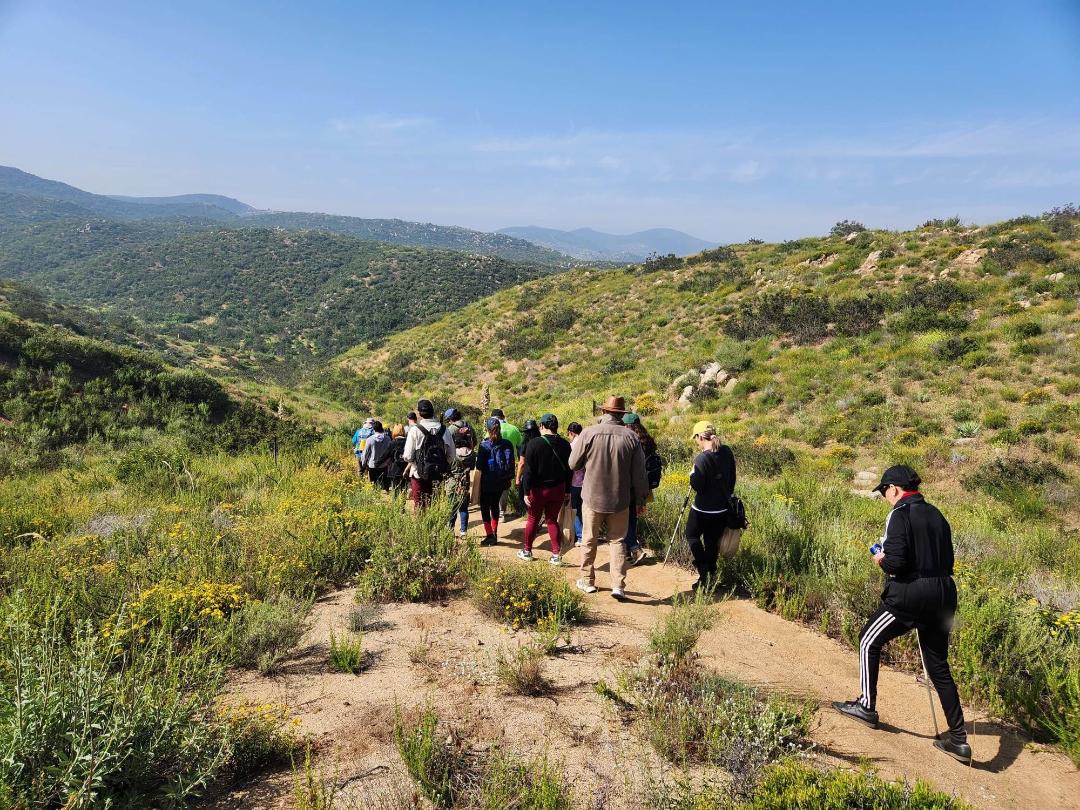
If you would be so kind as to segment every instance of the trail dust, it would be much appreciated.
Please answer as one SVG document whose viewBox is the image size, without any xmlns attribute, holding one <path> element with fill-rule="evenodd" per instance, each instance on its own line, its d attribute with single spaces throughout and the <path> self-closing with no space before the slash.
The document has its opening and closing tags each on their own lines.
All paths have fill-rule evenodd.
<svg viewBox="0 0 1080 810">
<path fill-rule="evenodd" d="M 688 591 L 693 575 L 654 560 L 628 570 L 625 603 L 610 598 L 606 545 L 597 554 L 599 593 L 586 597 L 592 621 L 573 633 L 572 644 L 545 662 L 545 674 L 554 686 L 550 695 L 529 698 L 508 694 L 493 674 L 496 650 L 526 641 L 526 633 L 513 634 L 479 613 L 464 598 L 433 605 L 389 605 L 365 636 L 371 667 L 358 676 L 330 672 L 327 662 L 330 632 L 342 633 L 356 595 L 349 589 L 329 594 L 315 604 L 310 632 L 276 676 L 236 673 L 225 698 L 231 702 L 284 703 L 314 744 L 324 771 L 345 794 L 374 808 L 409 807 L 409 782 L 391 737 L 395 714 L 431 705 L 482 748 L 498 744 L 525 758 L 542 754 L 561 764 L 578 798 L 597 808 L 632 807 L 646 772 L 660 773 L 664 766 L 618 719 L 593 686 L 599 679 L 614 680 L 620 668 L 641 658 L 648 630 L 676 593 Z M 1080 808 L 1080 774 L 1064 754 L 1041 747 L 966 707 L 974 764 L 967 768 L 932 748 L 933 729 L 925 687 L 910 674 L 882 666 L 879 688 L 880 727 L 875 731 L 836 714 L 829 701 L 856 697 L 858 690 L 857 654 L 836 641 L 764 611 L 746 600 L 729 600 L 720 608 L 721 620 L 702 636 L 697 649 L 708 667 L 752 684 L 805 698 L 819 706 L 811 731 L 815 759 L 834 767 L 854 767 L 868 761 L 884 778 L 920 779 L 983 808 Z M 262 776 L 209 803 L 214 809 L 292 807 L 293 776 L 286 772 Z M 484 550 L 489 557 L 516 565 L 524 521 L 516 520 L 500 526 L 500 545 Z M 577 579 L 580 550 L 563 550 L 566 579 Z M 548 565 L 545 536 L 531 565 Z M 938 724 L 944 724 L 934 695 Z"/>
</svg>

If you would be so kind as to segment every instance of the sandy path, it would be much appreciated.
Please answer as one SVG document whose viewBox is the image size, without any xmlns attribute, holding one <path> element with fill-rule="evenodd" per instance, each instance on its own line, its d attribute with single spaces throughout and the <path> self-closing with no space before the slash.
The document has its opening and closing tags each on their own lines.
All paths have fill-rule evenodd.
<svg viewBox="0 0 1080 810">
<path fill-rule="evenodd" d="M 703 636 L 697 649 L 714 669 L 750 683 L 805 697 L 822 705 L 811 733 L 819 751 L 839 764 L 869 761 L 886 777 L 922 778 L 939 789 L 962 797 L 980 807 L 1033 808 L 1080 808 L 1080 773 L 1062 753 L 1037 747 L 1014 732 L 990 722 L 980 713 L 967 710 L 969 736 L 974 717 L 976 734 L 970 736 L 975 761 L 969 769 L 932 748 L 933 731 L 925 688 L 912 675 L 882 666 L 879 682 L 880 729 L 873 730 L 838 715 L 828 703 L 858 696 L 858 655 L 835 640 L 762 610 L 747 600 L 731 600 L 723 606 L 723 620 Z M 627 601 L 620 603 L 610 598 L 606 545 L 598 552 L 597 594 L 587 597 L 592 613 L 645 631 L 656 619 L 657 609 L 677 593 L 686 591 L 696 576 L 654 561 L 628 570 Z M 506 526 L 506 540 L 492 551 L 501 558 L 514 558 L 523 532 L 519 521 Z M 581 557 L 577 549 L 564 553 L 567 579 L 576 580 Z M 548 557 L 546 536 L 539 548 L 535 565 L 545 564 Z M 935 693 L 934 702 L 939 724 L 944 725 Z"/>
<path fill-rule="evenodd" d="M 509 695 L 493 680 L 493 652 L 523 640 L 480 616 L 468 602 L 459 599 L 443 605 L 390 605 L 364 642 L 373 655 L 371 668 L 359 677 L 328 672 L 326 660 L 330 632 L 341 633 L 354 602 L 350 589 L 327 595 L 316 604 L 310 633 L 279 674 L 269 677 L 240 672 L 230 688 L 230 700 L 285 703 L 333 766 L 335 780 L 380 808 L 408 806 L 401 786 L 408 784 L 391 738 L 394 712 L 431 704 L 481 746 L 502 743 L 521 755 L 544 753 L 562 762 L 580 798 L 594 797 L 593 807 L 626 807 L 627 774 L 647 761 L 659 768 L 654 756 L 619 722 L 591 686 L 640 656 L 647 632 L 674 593 L 686 591 L 694 577 L 684 571 L 652 563 L 630 569 L 625 603 L 609 597 L 606 545 L 598 553 L 598 593 L 586 598 L 594 621 L 575 633 L 574 646 L 545 665 L 555 692 L 541 699 Z M 714 669 L 751 683 L 802 696 L 821 705 L 811 733 L 820 758 L 842 767 L 869 760 L 885 777 L 921 778 L 982 808 L 1080 808 L 1080 774 L 1061 753 L 1043 750 L 975 713 L 974 767 L 961 766 L 932 748 L 926 691 L 911 675 L 883 667 L 880 684 L 882 727 L 875 731 L 838 716 L 827 703 L 858 694 L 857 656 L 838 642 L 759 609 L 748 601 L 732 600 L 722 607 L 723 620 L 702 637 L 698 650 Z M 281 773 L 263 777 L 211 804 L 219 808 L 288 807 L 291 777 Z M 519 520 L 502 526 L 500 545 L 484 553 L 515 564 L 523 527 Z M 567 580 L 576 580 L 580 551 L 565 552 Z M 545 537 L 532 565 L 545 565 L 548 555 Z"/>
</svg>

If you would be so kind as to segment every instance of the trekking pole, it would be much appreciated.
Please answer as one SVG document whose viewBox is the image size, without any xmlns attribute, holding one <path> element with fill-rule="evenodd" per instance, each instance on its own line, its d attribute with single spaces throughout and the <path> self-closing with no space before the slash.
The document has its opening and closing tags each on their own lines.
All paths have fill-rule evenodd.
<svg viewBox="0 0 1080 810">
<path fill-rule="evenodd" d="M 920 657 L 924 674 L 928 699 L 929 707 L 935 731 L 935 739 L 940 739 L 940 734 L 936 718 L 931 690 L 931 683 L 922 649 L 921 638 L 919 636 L 918 642 Z"/>
<path fill-rule="evenodd" d="M 688 491 L 679 513 L 671 539 L 666 550 L 663 562 L 662 567 L 666 566 L 682 520 L 684 514 L 693 492 L 691 487 Z"/>
</svg>

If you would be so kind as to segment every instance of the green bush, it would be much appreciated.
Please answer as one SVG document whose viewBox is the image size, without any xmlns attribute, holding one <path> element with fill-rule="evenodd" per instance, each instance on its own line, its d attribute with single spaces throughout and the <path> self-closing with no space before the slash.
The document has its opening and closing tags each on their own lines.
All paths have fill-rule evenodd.
<svg viewBox="0 0 1080 810">
<path fill-rule="evenodd" d="M 671 662 L 681 661 L 690 655 L 700 637 L 701 633 L 712 627 L 716 619 L 716 610 L 709 596 L 699 591 L 691 598 L 676 596 L 673 600 L 673 610 L 658 620 L 651 629 L 649 635 L 649 650 L 663 660 Z"/>
<path fill-rule="evenodd" d="M 437 808 L 451 808 L 456 806 L 469 787 L 474 763 L 458 737 L 453 731 L 440 730 L 438 717 L 433 709 L 425 708 L 415 719 L 407 720 L 399 713 L 395 716 L 394 737 L 396 745 L 408 772 L 425 797 Z"/>
<path fill-rule="evenodd" d="M 367 667 L 367 655 L 363 648 L 363 633 L 350 634 L 340 638 L 331 632 L 329 652 L 329 663 L 332 670 L 338 672 L 357 675 Z"/>
<path fill-rule="evenodd" d="M 474 590 L 474 600 L 480 610 L 491 618 L 504 622 L 516 629 L 533 625 L 545 618 L 552 617 L 565 624 L 578 622 L 584 619 L 586 611 L 582 596 L 562 576 L 536 566 L 506 565 L 494 564 L 477 580 Z"/>
<path fill-rule="evenodd" d="M 573 794 L 570 788 L 564 781 L 565 768 L 542 757 L 539 762 L 525 763 L 496 748 L 491 757 L 475 804 L 482 810 L 505 810 L 510 807 L 516 810 L 572 810 L 575 806 Z"/>
<path fill-rule="evenodd" d="M 296 599 L 282 594 L 270 600 L 248 602 L 234 615 L 229 635 L 228 643 L 233 651 L 235 664 L 240 667 L 257 669 L 262 674 L 269 674 L 275 671 L 286 654 L 299 643 L 308 627 L 308 617 L 312 604 L 312 599 Z"/>
</svg>

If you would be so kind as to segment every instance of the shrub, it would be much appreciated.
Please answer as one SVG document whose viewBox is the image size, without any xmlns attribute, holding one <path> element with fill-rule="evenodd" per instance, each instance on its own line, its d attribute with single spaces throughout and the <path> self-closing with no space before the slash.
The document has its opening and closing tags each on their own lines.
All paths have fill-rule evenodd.
<svg viewBox="0 0 1080 810">
<path fill-rule="evenodd" d="M 780 475 L 784 470 L 795 466 L 797 462 L 795 454 L 790 448 L 782 444 L 759 439 L 752 442 L 739 442 L 731 445 L 740 472 L 745 471 L 764 476 L 773 477 Z"/>
<path fill-rule="evenodd" d="M 673 608 L 671 612 L 657 621 L 649 632 L 649 650 L 665 661 L 678 662 L 689 656 L 703 632 L 713 626 L 716 618 L 716 611 L 708 596 L 699 591 L 691 598 L 676 596 L 673 600 Z"/>
<path fill-rule="evenodd" d="M 433 709 L 427 707 L 412 721 L 405 720 L 398 712 L 395 718 L 394 737 L 397 748 L 410 775 L 426 798 L 437 808 L 454 808 L 470 786 L 473 761 L 453 730 L 440 732 L 438 718 Z"/>
<path fill-rule="evenodd" d="M 263 675 L 273 673 L 289 650 L 299 643 L 307 629 L 312 600 L 295 599 L 283 594 L 270 600 L 249 602 L 237 611 L 231 624 L 228 642 L 234 653 L 234 662 L 237 666 L 257 669 Z"/>
<path fill-rule="evenodd" d="M 864 225 L 856 221 L 844 219 L 834 224 L 830 230 L 829 235 L 833 237 L 846 237 L 854 233 L 859 233 L 867 230 Z"/>
<path fill-rule="evenodd" d="M 508 624 L 515 629 L 533 625 L 543 618 L 555 617 L 562 623 L 580 622 L 585 617 L 585 606 L 580 594 L 561 576 L 536 566 L 509 566 L 495 564 L 491 570 L 479 579 L 474 590 L 474 598 L 478 607 L 485 615 Z"/>
<path fill-rule="evenodd" d="M 402 512 L 399 505 L 380 510 L 373 518 L 372 535 L 379 538 L 374 546 L 371 558 L 362 574 L 358 587 L 359 598 L 386 602 L 393 601 L 423 602 L 440 599 L 465 586 L 476 567 L 479 557 L 475 546 L 456 541 L 450 526 L 450 515 L 457 507 L 445 498 L 436 498 L 428 508 L 415 514 Z"/>
<path fill-rule="evenodd" d="M 83 623 L 68 637 L 53 620 L 48 609 L 17 599 L 9 607 L 2 640 L 4 659 L 15 664 L 0 683 L 0 779 L 15 807 L 87 806 L 107 800 L 120 807 L 176 807 L 199 795 L 213 776 L 225 766 L 229 753 L 226 724 L 219 719 L 214 703 L 224 675 L 203 649 L 194 646 L 181 655 L 175 655 L 170 637 L 163 630 L 144 637 L 139 655 L 131 656 L 129 645 L 115 635 L 105 639 Z"/>
<path fill-rule="evenodd" d="M 221 709 L 229 732 L 230 744 L 229 768 L 234 779 L 242 779 L 266 769 L 290 764 L 301 749 L 301 742 L 296 733 L 294 724 L 289 721 L 287 706 L 275 704 L 260 705 L 242 704 Z"/>
<path fill-rule="evenodd" d="M 542 673 L 542 664 L 544 656 L 544 649 L 537 645 L 525 644 L 508 651 L 502 650 L 496 656 L 496 673 L 499 681 L 513 693 L 526 696 L 536 696 L 545 694 L 551 690 L 551 685 Z"/>
<path fill-rule="evenodd" d="M 518 810 L 571 810 L 575 805 L 572 791 L 563 781 L 564 767 L 551 763 L 544 757 L 538 762 L 527 764 L 496 748 L 490 759 L 476 804 L 482 810 L 504 810 L 509 807 Z"/>
<path fill-rule="evenodd" d="M 944 361 L 955 361 L 975 351 L 980 348 L 980 341 L 971 337 L 964 336 L 947 338 L 934 345 L 932 353 L 935 358 Z"/>
<path fill-rule="evenodd" d="M 367 667 L 367 656 L 363 648 L 363 634 L 353 634 L 340 638 L 331 632 L 330 640 L 329 661 L 331 669 L 337 672 L 357 675 Z"/>
</svg>

